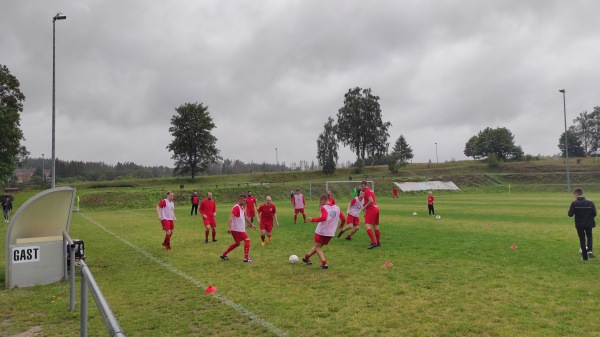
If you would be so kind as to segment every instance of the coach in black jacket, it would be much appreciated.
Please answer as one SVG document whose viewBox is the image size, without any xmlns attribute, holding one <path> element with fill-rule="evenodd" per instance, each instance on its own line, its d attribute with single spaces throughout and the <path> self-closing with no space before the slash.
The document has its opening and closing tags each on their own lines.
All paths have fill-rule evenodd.
<svg viewBox="0 0 600 337">
<path fill-rule="evenodd" d="M 569 218 L 575 216 L 575 225 L 580 241 L 580 247 L 582 255 L 582 260 L 587 261 L 589 257 L 595 257 L 592 249 L 593 243 L 592 229 L 595 227 L 595 219 L 597 212 L 594 203 L 590 200 L 586 200 L 584 196 L 581 188 L 575 188 L 573 194 L 576 200 L 572 202 L 568 214 Z M 586 237 L 587 239 L 587 245 L 586 242 Z"/>
</svg>

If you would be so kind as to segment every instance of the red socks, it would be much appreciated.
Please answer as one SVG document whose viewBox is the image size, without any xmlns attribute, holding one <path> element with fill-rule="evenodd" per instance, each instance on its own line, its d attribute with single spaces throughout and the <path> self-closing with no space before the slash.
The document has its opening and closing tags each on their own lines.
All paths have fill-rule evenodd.
<svg viewBox="0 0 600 337">
<path fill-rule="evenodd" d="M 379 244 L 380 242 L 380 230 L 378 229 L 375 230 L 375 235 L 377 243 Z"/>
<path fill-rule="evenodd" d="M 224 253 L 223 255 L 226 255 L 231 251 L 239 246 L 239 243 L 237 242 L 232 244 L 231 244 Z"/>
<path fill-rule="evenodd" d="M 208 241 L 209 230 L 205 230 L 205 240 Z"/>
<path fill-rule="evenodd" d="M 372 244 L 375 244 L 376 242 L 375 236 L 372 229 L 370 228 L 366 230 L 368 235 L 369 235 L 370 239 Z"/>
<path fill-rule="evenodd" d="M 244 243 L 244 255 L 245 259 L 249 259 L 250 242 L 250 240 L 245 240 Z"/>
<path fill-rule="evenodd" d="M 170 239 L 172 235 L 173 234 L 166 234 L 165 237 L 165 242 L 170 245 Z"/>
<path fill-rule="evenodd" d="M 216 231 L 212 231 L 212 240 L 215 241 L 216 233 Z M 208 241 L 208 238 L 207 239 Z"/>
</svg>

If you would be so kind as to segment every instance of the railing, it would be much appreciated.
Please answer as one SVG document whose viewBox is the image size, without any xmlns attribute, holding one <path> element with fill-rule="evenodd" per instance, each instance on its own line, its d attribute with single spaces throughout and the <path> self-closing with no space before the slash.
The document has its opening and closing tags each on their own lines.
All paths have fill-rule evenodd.
<svg viewBox="0 0 600 337">
<path fill-rule="evenodd" d="M 86 263 L 82 259 L 75 263 L 75 244 L 66 232 L 63 232 L 63 241 L 70 246 L 69 255 L 70 264 L 67 267 L 67 257 L 66 252 L 64 262 L 65 267 L 64 275 L 67 279 L 67 268 L 70 272 L 70 310 L 75 311 L 75 266 L 80 267 L 81 271 L 80 320 L 80 336 L 84 337 L 88 336 L 88 288 L 90 290 L 104 322 L 106 328 L 110 337 L 126 337 L 103 295 Z"/>
</svg>

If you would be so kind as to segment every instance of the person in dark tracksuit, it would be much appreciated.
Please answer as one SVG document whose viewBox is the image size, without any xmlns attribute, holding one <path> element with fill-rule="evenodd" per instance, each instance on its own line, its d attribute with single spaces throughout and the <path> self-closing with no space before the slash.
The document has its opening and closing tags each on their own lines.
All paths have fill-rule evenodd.
<svg viewBox="0 0 600 337">
<path fill-rule="evenodd" d="M 597 211 L 594 203 L 590 200 L 584 198 L 582 188 L 575 188 L 573 192 L 575 199 L 571 204 L 568 214 L 569 218 L 574 216 L 575 225 L 580 241 L 580 249 L 582 256 L 582 260 L 587 261 L 589 256 L 590 258 L 596 257 L 593 252 L 593 241 L 592 230 L 595 225 L 595 218 L 597 214 Z"/>
</svg>

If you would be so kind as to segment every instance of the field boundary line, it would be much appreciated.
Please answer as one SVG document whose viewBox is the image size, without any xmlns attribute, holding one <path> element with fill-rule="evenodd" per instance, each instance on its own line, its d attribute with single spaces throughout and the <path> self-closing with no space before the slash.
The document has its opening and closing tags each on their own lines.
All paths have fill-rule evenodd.
<svg viewBox="0 0 600 337">
<path fill-rule="evenodd" d="M 78 213 L 85 219 L 94 224 L 110 235 L 121 241 L 149 259 L 155 262 L 170 271 L 182 277 L 201 289 L 206 288 L 206 285 L 168 263 L 156 257 L 131 243 L 117 234 L 109 230 L 101 224 L 82 213 Z M 213 296 L 222 302 L 248 317 L 251 320 L 261 325 L 277 335 L 277 336 L 286 337 L 290 336 L 285 332 L 278 328 L 273 324 L 259 317 L 241 305 L 231 300 L 224 296 L 214 292 Z"/>
</svg>

